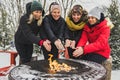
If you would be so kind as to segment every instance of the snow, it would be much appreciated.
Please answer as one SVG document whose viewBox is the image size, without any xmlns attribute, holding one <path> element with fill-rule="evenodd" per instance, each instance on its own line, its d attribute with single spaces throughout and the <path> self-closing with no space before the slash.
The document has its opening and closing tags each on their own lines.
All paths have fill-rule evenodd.
<svg viewBox="0 0 120 80">
<path fill-rule="evenodd" d="M 112 78 L 111 76 L 112 79 L 110 80 L 120 80 L 120 70 L 113 70 L 112 73 Z"/>
<path fill-rule="evenodd" d="M 120 70 L 114 70 L 112 71 L 111 80 L 120 80 L 119 74 L 120 76 Z M 5 57 L 5 54 L 4 57 L 4 59 L 5 59 L 7 60 L 4 60 L 4 63 L 3 61 L 2 63 L 3 59 L 2 61 L 3 57 L 1 53 L 0 54 L 0 67 L 2 67 L 2 65 L 5 66 L 8 64 L 9 65 L 8 59 L 7 61 L 8 58 L 6 58 Z M 6 76 L 0 76 L 0 80 L 8 80 L 8 75 Z M 39 59 L 44 59 L 43 56 L 44 55 L 39 54 L 38 57 L 39 55 L 38 59 L 41 60 Z M 16 60 L 17 66 L 19 63 L 19 55 L 18 57 L 17 55 Z M 36 54 L 32 55 L 35 56 L 36 56 Z M 6 57 L 8 57 L 8 55 L 6 56 Z M 26 74 L 22 75 L 25 76 L 25 75 Z M 33 77 L 35 76 L 30 76 Z M 12 67 L 13 69 L 13 66 Z"/>
<path fill-rule="evenodd" d="M 0 56 L 3 56 L 1 57 L 0 58 L 0 62 L 1 60 L 0 64 L 0 68 L 7 66 L 10 66 L 10 54 L 4 53 L 0 53 Z M 3 63 L 3 61 L 4 61 L 4 62 Z"/>
</svg>

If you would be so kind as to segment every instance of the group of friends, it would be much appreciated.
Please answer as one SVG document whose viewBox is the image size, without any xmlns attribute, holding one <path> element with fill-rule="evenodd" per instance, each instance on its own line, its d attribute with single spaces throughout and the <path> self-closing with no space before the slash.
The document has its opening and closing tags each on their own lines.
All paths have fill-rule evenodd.
<svg viewBox="0 0 120 80">
<path fill-rule="evenodd" d="M 63 52 L 66 48 L 68 49 L 69 57 L 73 59 L 79 59 L 91 61 L 101 64 L 107 59 L 109 58 L 110 54 L 109 38 L 110 36 L 110 26 L 107 25 L 107 21 L 105 16 L 101 9 L 98 7 L 93 8 L 90 12 L 88 12 L 80 5 L 74 5 L 70 10 L 68 13 L 68 14 L 65 19 L 63 17 L 62 19 L 61 12 L 62 12 L 61 7 L 57 2 L 52 2 L 49 7 L 49 14 L 45 15 L 44 9 L 42 7 L 41 3 L 37 1 L 33 1 L 26 4 L 26 14 L 22 15 L 20 19 L 19 26 L 15 34 L 15 43 L 16 49 L 20 57 L 20 61 L 22 65 L 23 64 L 31 61 L 32 56 L 33 52 L 33 44 L 36 44 L 40 46 L 43 52 L 44 58 L 45 59 L 47 60 L 49 58 L 48 54 L 53 54 L 53 59 L 58 59 L 58 53 Z"/>
</svg>

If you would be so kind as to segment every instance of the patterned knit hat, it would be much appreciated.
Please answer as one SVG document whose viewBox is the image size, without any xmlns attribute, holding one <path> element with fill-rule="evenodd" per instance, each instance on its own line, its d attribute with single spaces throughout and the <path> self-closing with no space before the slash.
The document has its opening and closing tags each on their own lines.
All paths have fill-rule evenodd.
<svg viewBox="0 0 120 80">
<path fill-rule="evenodd" d="M 55 9 L 59 9 L 61 12 L 61 9 L 60 5 L 56 2 L 52 2 L 50 5 L 49 12 L 51 12 Z"/>
<path fill-rule="evenodd" d="M 33 1 L 31 5 L 31 12 L 35 11 L 36 10 L 41 10 L 42 12 L 43 9 L 41 3 L 37 2 L 38 1 Z"/>
</svg>

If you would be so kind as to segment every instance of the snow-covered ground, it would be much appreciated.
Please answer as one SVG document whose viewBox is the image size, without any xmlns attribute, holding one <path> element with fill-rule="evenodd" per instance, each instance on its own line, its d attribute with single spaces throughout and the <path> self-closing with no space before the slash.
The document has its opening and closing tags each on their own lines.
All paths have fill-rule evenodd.
<svg viewBox="0 0 120 80">
<path fill-rule="evenodd" d="M 8 55 L 1 54 L 0 52 L 0 67 L 5 66 L 8 64 L 9 66 L 10 64 L 9 62 L 10 58 Z M 119 74 L 120 76 L 120 70 L 113 70 L 112 73 L 111 80 L 120 80 Z M 0 80 L 8 80 L 7 76 L 0 76 Z M 18 55 L 16 59 L 17 65 L 19 64 L 19 57 Z M 43 59 L 43 55 L 39 55 L 38 59 L 41 60 L 39 59 Z M 5 57 L 6 55 L 6 59 Z M 35 56 L 35 55 L 34 54 L 34 56 Z M 3 63 L 3 61 L 4 61 L 4 62 Z"/>
<path fill-rule="evenodd" d="M 120 80 L 120 70 L 114 70 L 113 69 L 112 74 L 111 80 Z"/>
</svg>

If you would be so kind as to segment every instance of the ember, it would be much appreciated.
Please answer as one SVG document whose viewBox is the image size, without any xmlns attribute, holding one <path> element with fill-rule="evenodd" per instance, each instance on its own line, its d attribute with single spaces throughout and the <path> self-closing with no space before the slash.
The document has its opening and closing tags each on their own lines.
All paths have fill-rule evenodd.
<svg viewBox="0 0 120 80">
<path fill-rule="evenodd" d="M 61 64 L 56 61 L 57 60 L 52 60 L 53 55 L 51 54 L 49 54 L 50 58 L 47 60 L 49 60 L 49 64 L 50 70 L 49 69 L 50 73 L 54 73 L 62 71 L 68 72 L 76 68 L 70 66 L 65 63 L 61 63 Z"/>
</svg>

